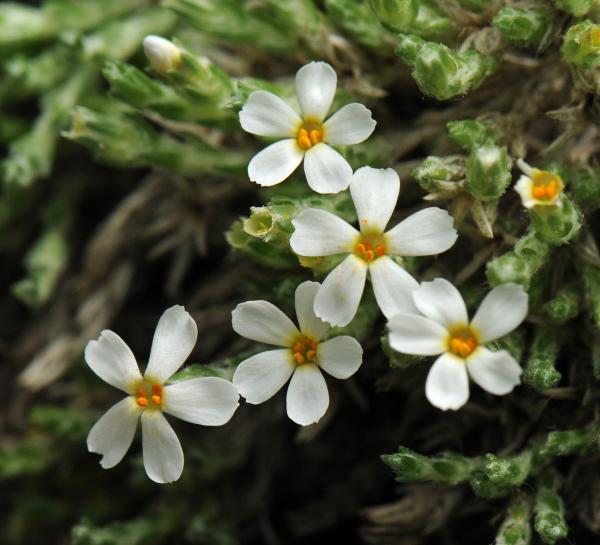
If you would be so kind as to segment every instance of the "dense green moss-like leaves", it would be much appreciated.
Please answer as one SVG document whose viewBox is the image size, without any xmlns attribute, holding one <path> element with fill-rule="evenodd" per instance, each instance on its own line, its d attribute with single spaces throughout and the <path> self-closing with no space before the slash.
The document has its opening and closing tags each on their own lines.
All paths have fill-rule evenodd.
<svg viewBox="0 0 600 545">
<path fill-rule="evenodd" d="M 465 94 L 469 91 L 478 87 L 497 67 L 497 62 L 494 57 L 482 54 L 475 50 L 469 50 L 462 52 L 454 51 L 443 44 L 427 41 L 410 34 L 400 34 L 396 52 L 412 69 L 412 74 L 423 92 L 440 100 L 445 100 Z"/>
<path fill-rule="evenodd" d="M 542 40 L 551 27 L 553 20 L 553 10 L 547 6 L 541 5 L 530 8 L 523 8 L 510 6 L 506 6 L 501 9 L 493 19 L 493 24 L 510 42 L 529 45 L 539 46 Z"/>
<path fill-rule="evenodd" d="M 523 381 L 531 385 L 538 390 L 542 391 L 555 386 L 560 382 L 561 374 L 555 367 L 560 347 L 560 338 L 554 330 L 543 328 L 538 328 L 530 345 L 528 358 L 525 364 L 523 376 Z"/>
<path fill-rule="evenodd" d="M 498 530 L 496 537 L 495 545 L 529 545 L 531 542 L 531 511 L 532 509 L 530 500 L 525 496 L 518 496 L 511 503 L 508 508 L 504 519 Z"/>
<path fill-rule="evenodd" d="M 446 452 L 431 458 L 418 454 L 408 448 L 402 447 L 396 453 L 382 456 L 383 461 L 395 472 L 397 480 L 401 482 L 424 481 L 431 481 L 449 484 L 456 484 L 467 481 L 472 473 L 480 464 L 479 460 L 469 458 L 453 452 Z"/>
<path fill-rule="evenodd" d="M 561 481 L 559 475 L 554 470 L 547 470 L 540 475 L 537 480 L 537 489 L 534 502 L 534 509 L 535 529 L 545 543 L 552 545 L 561 539 L 566 537 L 568 533 L 568 527 L 565 520 L 565 514 L 564 503 L 558 492 L 561 485 Z"/>
<path fill-rule="evenodd" d="M 486 272 L 488 280 L 492 285 L 498 285 L 507 282 L 514 282 L 522 284 L 526 288 L 528 288 L 534 275 L 546 264 L 551 252 L 551 245 L 538 237 L 535 231 L 530 231 L 515 244 L 514 250 L 494 259 L 487 264 L 486 268 Z"/>
</svg>

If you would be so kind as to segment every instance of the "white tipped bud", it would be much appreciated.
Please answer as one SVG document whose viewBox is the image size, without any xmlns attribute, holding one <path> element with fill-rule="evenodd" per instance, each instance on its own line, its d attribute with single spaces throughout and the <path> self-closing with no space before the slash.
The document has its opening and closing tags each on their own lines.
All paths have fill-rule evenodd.
<svg viewBox="0 0 600 545">
<path fill-rule="evenodd" d="M 163 73 L 175 68 L 179 65 L 181 58 L 181 54 L 179 48 L 170 41 L 159 36 L 149 35 L 144 38 L 143 45 L 145 54 L 154 70 L 158 72 Z"/>
</svg>

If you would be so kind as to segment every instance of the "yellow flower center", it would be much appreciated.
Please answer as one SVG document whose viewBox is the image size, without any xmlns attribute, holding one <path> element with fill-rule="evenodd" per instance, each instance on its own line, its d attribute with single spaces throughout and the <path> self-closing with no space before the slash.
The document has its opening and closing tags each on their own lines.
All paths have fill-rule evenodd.
<svg viewBox="0 0 600 545">
<path fill-rule="evenodd" d="M 322 124 L 315 122 L 305 122 L 299 130 L 297 136 L 297 140 L 299 147 L 303 150 L 307 150 L 321 142 L 324 137 L 324 133 Z"/>
<path fill-rule="evenodd" d="M 536 199 L 542 201 L 553 201 L 557 198 L 563 187 L 563 183 L 560 177 L 552 172 L 536 170 L 532 178 L 533 183 L 532 192 L 532 196 Z"/>
<path fill-rule="evenodd" d="M 355 246 L 355 254 L 368 263 L 370 263 L 376 259 L 385 255 L 386 248 L 383 234 L 361 234 L 359 240 Z"/>
<path fill-rule="evenodd" d="M 139 406 L 143 408 L 160 408 L 162 404 L 163 398 L 162 386 L 157 384 L 151 384 L 144 381 L 136 390 L 135 394 L 136 396 L 136 401 Z"/>
<path fill-rule="evenodd" d="M 467 327 L 456 330 L 452 332 L 448 342 L 448 350 L 455 355 L 465 358 L 472 354 L 478 346 L 478 340 L 470 328 Z"/>
<path fill-rule="evenodd" d="M 307 363 L 315 364 L 316 362 L 318 343 L 311 338 L 303 336 L 296 341 L 291 349 L 293 358 L 296 364 L 301 365 Z"/>
</svg>

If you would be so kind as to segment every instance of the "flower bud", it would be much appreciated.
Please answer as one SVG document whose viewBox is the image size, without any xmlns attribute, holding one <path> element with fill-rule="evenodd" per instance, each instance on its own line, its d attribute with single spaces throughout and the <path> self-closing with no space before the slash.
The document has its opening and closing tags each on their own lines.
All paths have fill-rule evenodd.
<svg viewBox="0 0 600 545">
<path fill-rule="evenodd" d="M 235 221 L 225 235 L 227 241 L 232 248 L 250 258 L 254 261 L 263 265 L 276 269 L 284 269 L 294 267 L 297 262 L 296 257 L 288 250 L 277 247 L 250 235 L 245 232 L 241 221 Z"/>
<path fill-rule="evenodd" d="M 564 59 L 581 70 L 586 70 L 595 66 L 598 62 L 600 51 L 600 25 L 592 23 L 589 19 L 574 25 L 569 28 L 564 37 L 561 52 Z"/>
<path fill-rule="evenodd" d="M 143 44 L 144 52 L 153 69 L 159 73 L 165 73 L 178 67 L 181 61 L 181 54 L 179 48 L 170 41 L 160 36 L 149 35 L 144 38 Z"/>
<path fill-rule="evenodd" d="M 489 201 L 498 199 L 506 190 L 512 179 L 511 172 L 511 160 L 508 154 L 506 147 L 502 147 L 492 144 L 486 144 L 472 149 L 466 164 L 466 174 L 465 189 L 475 197 L 483 201 Z"/>
</svg>

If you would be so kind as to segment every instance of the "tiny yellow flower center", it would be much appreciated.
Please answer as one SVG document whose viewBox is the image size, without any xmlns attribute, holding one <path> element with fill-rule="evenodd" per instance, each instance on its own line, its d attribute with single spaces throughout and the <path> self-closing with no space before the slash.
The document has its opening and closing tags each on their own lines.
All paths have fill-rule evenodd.
<svg viewBox="0 0 600 545">
<path fill-rule="evenodd" d="M 311 338 L 303 336 L 296 341 L 291 349 L 292 351 L 292 357 L 297 365 L 301 365 L 307 363 L 315 364 L 317 355 L 318 343 Z"/>
<path fill-rule="evenodd" d="M 136 390 L 135 394 L 136 398 L 136 403 L 143 408 L 160 408 L 162 405 L 163 397 L 162 386 L 157 384 L 151 384 L 144 381 Z"/>
<path fill-rule="evenodd" d="M 470 328 L 467 327 L 456 330 L 452 332 L 448 342 L 448 348 L 451 353 L 460 357 L 465 358 L 472 354 L 478 346 L 478 340 Z"/>
<path fill-rule="evenodd" d="M 556 200 L 563 187 L 563 183 L 560 176 L 548 171 L 536 170 L 532 178 L 533 183 L 532 192 L 532 196 L 536 199 L 541 201 L 550 202 Z"/>
<path fill-rule="evenodd" d="M 299 147 L 303 150 L 307 150 L 321 142 L 323 140 L 324 134 L 323 128 L 321 124 L 316 122 L 307 122 L 305 121 L 299 130 L 297 136 L 297 140 Z"/>
<path fill-rule="evenodd" d="M 385 255 L 386 249 L 384 237 L 382 234 L 362 234 L 355 246 L 355 254 L 368 263 L 370 263 L 376 259 Z"/>
</svg>

